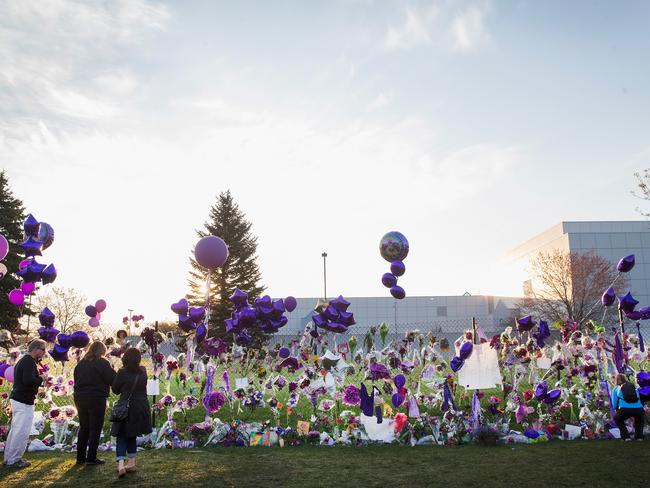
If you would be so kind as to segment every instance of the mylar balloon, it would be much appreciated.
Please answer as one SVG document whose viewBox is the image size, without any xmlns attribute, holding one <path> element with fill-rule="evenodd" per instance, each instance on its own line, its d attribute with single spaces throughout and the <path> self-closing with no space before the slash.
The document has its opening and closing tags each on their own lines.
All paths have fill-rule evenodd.
<svg viewBox="0 0 650 488">
<path fill-rule="evenodd" d="M 74 347 L 81 348 L 85 347 L 90 341 L 89 337 L 87 333 L 83 331 L 74 331 L 71 336 L 71 342 Z"/>
<path fill-rule="evenodd" d="M 624 312 L 629 312 L 633 311 L 635 307 L 639 302 L 634 298 L 629 291 L 624 297 L 618 297 L 619 304 L 619 308 Z"/>
<path fill-rule="evenodd" d="M 198 326 L 196 330 L 196 342 L 199 343 L 203 342 L 207 334 L 207 330 L 206 326 L 203 323 L 199 325 Z"/>
<path fill-rule="evenodd" d="M 60 331 L 53 327 L 41 327 L 37 329 L 40 339 L 44 340 L 47 342 L 51 343 L 55 342 L 56 338 Z"/>
<path fill-rule="evenodd" d="M 6 238 L 1 234 L 0 235 L 0 260 L 4 260 L 7 255 L 9 251 L 9 244 Z"/>
<path fill-rule="evenodd" d="M 34 282 L 41 281 L 43 278 L 43 273 L 46 268 L 46 265 L 36 262 L 36 260 L 30 260 L 28 265 L 15 273 L 25 281 Z"/>
<path fill-rule="evenodd" d="M 189 316 L 192 321 L 198 325 L 199 323 L 203 321 L 206 315 L 206 312 L 204 307 L 193 307 L 189 309 Z"/>
<path fill-rule="evenodd" d="M 225 242 L 220 238 L 216 236 L 206 236 L 199 240 L 195 248 L 195 258 L 199 265 L 209 269 L 215 269 L 221 267 L 226 261 L 228 257 L 228 248 Z"/>
<path fill-rule="evenodd" d="M 473 343 L 471 342 L 464 342 L 461 346 L 459 352 L 459 354 L 460 358 L 464 360 L 468 359 L 471 355 L 473 350 Z"/>
<path fill-rule="evenodd" d="M 404 289 L 400 286 L 396 285 L 390 288 L 390 292 L 393 297 L 397 299 L 401 299 L 405 298 L 405 293 Z"/>
<path fill-rule="evenodd" d="M 44 222 L 41 222 L 37 237 L 38 240 L 43 243 L 42 250 L 49 248 L 52 244 L 54 240 L 54 231 L 52 227 L 48 224 Z"/>
<path fill-rule="evenodd" d="M 284 304 L 287 312 L 293 312 L 297 306 L 297 301 L 293 296 L 289 296 L 284 299 Z"/>
<path fill-rule="evenodd" d="M 41 242 L 32 237 L 28 237 L 25 241 L 18 245 L 23 248 L 24 253 L 26 257 L 38 256 L 42 256 L 41 250 L 42 246 Z"/>
<path fill-rule="evenodd" d="M 396 409 L 397 408 L 401 406 L 404 401 L 404 397 L 399 393 L 394 393 L 392 396 L 392 403 Z"/>
<path fill-rule="evenodd" d="M 391 271 L 392 274 L 398 277 L 404 275 L 405 271 L 405 266 L 403 262 L 401 261 L 395 261 L 393 262 L 392 262 L 390 267 Z"/>
<path fill-rule="evenodd" d="M 38 234 L 40 225 L 39 223 L 32 214 L 29 214 L 23 225 L 24 232 L 26 236 L 37 238 Z"/>
<path fill-rule="evenodd" d="M 72 342 L 71 335 L 65 334 L 59 334 L 57 337 L 57 341 L 59 345 L 66 349 L 66 350 L 73 345 Z"/>
<path fill-rule="evenodd" d="M 53 264 L 49 264 L 43 271 L 42 274 L 42 283 L 45 285 L 49 284 L 53 282 L 54 282 L 57 277 L 57 272 Z"/>
<path fill-rule="evenodd" d="M 279 349 L 278 355 L 280 358 L 285 359 L 289 357 L 290 355 L 290 349 L 287 347 L 283 347 Z"/>
<path fill-rule="evenodd" d="M 397 279 L 395 275 L 391 273 L 384 273 L 381 280 L 383 285 L 388 288 L 391 288 L 397 284 Z"/>
<path fill-rule="evenodd" d="M 55 315 L 48 307 L 44 307 L 44 308 L 38 317 L 40 324 L 45 327 L 53 327 L 55 319 Z"/>
<path fill-rule="evenodd" d="M 387 232 L 381 239 L 379 248 L 381 255 L 387 262 L 402 261 L 407 257 L 409 250 L 409 245 L 408 241 L 404 235 L 397 231 Z"/>
<path fill-rule="evenodd" d="M 634 268 L 635 264 L 635 255 L 632 254 L 623 258 L 618 262 L 617 266 L 617 270 L 622 273 L 626 273 L 630 271 Z"/>
<path fill-rule="evenodd" d="M 172 304 L 171 308 L 173 312 L 179 315 L 187 315 L 189 307 L 189 305 L 188 301 L 184 298 L 183 298 L 177 302 Z"/>
<path fill-rule="evenodd" d="M 21 306 L 24 304 L 25 296 L 22 290 L 18 289 L 13 289 L 15 290 L 10 291 L 8 295 L 9 300 L 13 305 L 17 306 Z"/>
<path fill-rule="evenodd" d="M 601 303 L 605 306 L 607 307 L 613 305 L 616 299 L 616 295 L 613 287 L 609 287 L 603 294 L 601 298 Z"/>
<path fill-rule="evenodd" d="M 50 355 L 55 361 L 64 362 L 68 360 L 68 353 L 69 347 L 66 347 L 60 344 L 55 344 L 52 350 L 48 351 Z"/>
<path fill-rule="evenodd" d="M 397 388 L 403 388 L 406 383 L 406 379 L 404 375 L 403 374 L 399 374 L 395 376 L 393 381 Z"/>
</svg>

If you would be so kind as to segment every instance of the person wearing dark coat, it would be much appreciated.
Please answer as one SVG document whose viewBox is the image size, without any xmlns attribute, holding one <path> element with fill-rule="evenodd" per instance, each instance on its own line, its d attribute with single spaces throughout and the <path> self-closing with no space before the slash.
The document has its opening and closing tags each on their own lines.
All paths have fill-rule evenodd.
<svg viewBox="0 0 650 488">
<path fill-rule="evenodd" d="M 145 435 L 152 432 L 151 412 L 146 390 L 147 380 L 147 373 L 145 368 L 140 365 L 141 359 L 140 350 L 133 348 L 128 348 L 122 357 L 123 367 L 118 371 L 112 386 L 113 393 L 120 395 L 120 400 L 129 400 L 128 418 L 123 422 L 112 422 L 111 434 L 116 437 L 116 455 L 118 476 L 122 477 L 128 472 L 136 472 L 135 458 L 137 451 L 136 437 L 140 435 Z M 128 459 L 126 466 L 123 462 Z"/>
<path fill-rule="evenodd" d="M 78 412 L 80 425 L 77 442 L 77 464 L 86 464 L 91 465 L 104 464 L 104 461 L 97 458 L 97 450 L 104 422 L 107 399 L 116 374 L 108 361 L 103 357 L 107 350 L 105 345 L 100 341 L 95 341 L 91 345 L 81 361 L 79 361 L 74 370 L 74 399 Z"/>
</svg>

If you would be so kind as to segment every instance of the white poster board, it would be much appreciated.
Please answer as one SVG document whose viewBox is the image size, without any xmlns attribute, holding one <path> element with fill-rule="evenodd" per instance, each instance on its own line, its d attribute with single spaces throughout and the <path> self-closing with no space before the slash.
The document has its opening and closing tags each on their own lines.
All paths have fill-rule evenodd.
<svg viewBox="0 0 650 488">
<path fill-rule="evenodd" d="M 160 391 L 159 390 L 159 380 L 157 379 L 148 379 L 146 388 L 147 390 L 147 395 L 159 395 Z"/>
<path fill-rule="evenodd" d="M 458 373 L 458 384 L 464 388 L 473 390 L 493 388 L 502 384 L 502 380 L 499 368 L 497 353 L 496 349 L 491 348 L 489 343 L 485 343 L 474 346 L 472 354 L 465 362 L 463 366 Z"/>
<path fill-rule="evenodd" d="M 249 385 L 248 378 L 236 378 L 235 381 L 235 388 L 238 389 L 244 389 L 248 388 Z"/>
</svg>

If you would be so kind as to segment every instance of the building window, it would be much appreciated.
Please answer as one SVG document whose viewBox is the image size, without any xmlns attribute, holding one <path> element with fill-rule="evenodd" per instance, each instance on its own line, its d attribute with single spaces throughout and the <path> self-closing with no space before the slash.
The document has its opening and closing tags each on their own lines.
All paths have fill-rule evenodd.
<svg viewBox="0 0 650 488">
<path fill-rule="evenodd" d="M 437 306 L 437 316 L 440 317 L 447 317 L 447 306 Z"/>
</svg>

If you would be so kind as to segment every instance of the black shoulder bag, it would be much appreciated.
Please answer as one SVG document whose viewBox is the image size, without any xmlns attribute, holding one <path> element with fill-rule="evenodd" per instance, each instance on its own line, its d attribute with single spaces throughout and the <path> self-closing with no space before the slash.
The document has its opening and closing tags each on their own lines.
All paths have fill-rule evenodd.
<svg viewBox="0 0 650 488">
<path fill-rule="evenodd" d="M 130 399 L 135 389 L 135 387 L 139 379 L 140 375 L 138 375 L 134 381 L 131 391 L 129 395 L 126 399 L 120 399 L 115 402 L 111 411 L 110 420 L 112 422 L 122 422 L 128 419 Z"/>
</svg>

